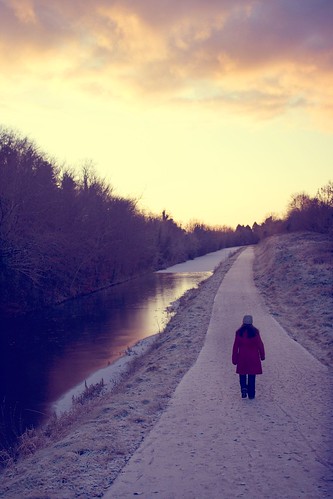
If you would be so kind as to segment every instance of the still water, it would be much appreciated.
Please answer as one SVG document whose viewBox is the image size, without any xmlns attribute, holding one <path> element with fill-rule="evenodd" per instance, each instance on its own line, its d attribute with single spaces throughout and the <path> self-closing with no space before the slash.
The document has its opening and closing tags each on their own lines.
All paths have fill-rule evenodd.
<svg viewBox="0 0 333 499">
<path fill-rule="evenodd" d="M 46 312 L 3 324 L 0 339 L 1 358 L 0 367 L 0 438 L 9 441 L 17 433 L 30 426 L 36 426 L 47 416 L 52 403 L 73 387 L 87 378 L 90 374 L 116 360 L 126 349 L 141 339 L 159 332 L 164 328 L 170 318 L 170 314 L 167 309 L 170 304 L 209 276 L 211 272 L 154 273 L 64 304 Z"/>
</svg>

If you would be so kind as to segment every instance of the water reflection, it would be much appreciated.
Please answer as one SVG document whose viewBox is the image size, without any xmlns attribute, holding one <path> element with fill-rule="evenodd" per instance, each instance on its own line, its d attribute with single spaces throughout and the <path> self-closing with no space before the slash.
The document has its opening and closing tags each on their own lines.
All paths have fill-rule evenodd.
<svg viewBox="0 0 333 499">
<path fill-rule="evenodd" d="M 15 424 L 24 427 L 38 424 L 43 418 L 51 404 L 71 388 L 86 378 L 92 373 L 118 358 L 127 348 L 143 338 L 156 333 L 163 329 L 169 318 L 167 308 L 171 303 L 212 273 L 209 272 L 175 274 L 163 273 L 152 274 L 65 304 L 43 313 L 3 325 L 1 338 L 0 395 L 3 402 L 3 416 L 0 422 L 0 433 L 4 434 L 4 426 L 9 424 L 9 419 L 18 419 Z"/>
<path fill-rule="evenodd" d="M 95 371 L 106 366 L 118 358 L 126 349 L 141 339 L 161 331 L 169 319 L 167 309 L 171 302 L 181 296 L 188 289 L 196 285 L 210 273 L 195 274 L 154 274 L 142 279 L 138 279 L 130 283 L 113 288 L 82 300 L 76 305 L 77 318 L 85 318 L 80 323 L 81 334 L 78 339 L 67 344 L 61 354 L 54 357 L 49 369 L 47 393 L 48 402 L 55 401 L 70 388 L 76 385 Z M 85 316 L 87 309 L 94 311 L 89 319 Z M 95 315 L 97 310 L 103 311 L 103 317 Z"/>
</svg>

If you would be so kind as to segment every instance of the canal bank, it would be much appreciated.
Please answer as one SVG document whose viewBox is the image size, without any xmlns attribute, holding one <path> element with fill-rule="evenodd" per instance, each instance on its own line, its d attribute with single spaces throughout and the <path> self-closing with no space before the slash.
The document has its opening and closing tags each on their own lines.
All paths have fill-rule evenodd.
<svg viewBox="0 0 333 499">
<path fill-rule="evenodd" d="M 157 272 L 158 276 L 164 280 L 169 276 L 173 282 L 177 283 L 176 288 L 164 294 L 160 293 L 150 306 L 141 307 L 141 316 L 146 308 L 146 315 L 153 316 L 156 322 L 155 328 L 151 319 L 145 321 L 145 329 L 140 325 L 136 333 L 129 336 L 118 345 L 118 349 L 112 357 L 107 366 L 94 372 L 61 396 L 52 406 L 52 410 L 59 416 L 66 411 L 70 410 L 73 402 L 79 398 L 94 385 L 105 384 L 105 390 L 112 390 L 131 367 L 134 360 L 143 355 L 151 349 L 170 319 L 176 314 L 181 302 L 182 296 L 192 289 L 198 287 L 201 283 L 212 275 L 216 268 L 231 257 L 234 253 L 238 252 L 239 248 L 226 248 L 173 266 Z M 138 321 L 133 321 L 131 328 L 133 330 Z M 149 309 L 155 310 L 153 315 Z"/>
<path fill-rule="evenodd" d="M 0 489 L 0 497 L 25 497 L 42 495 L 53 498 L 90 497 L 98 496 L 106 490 L 146 435 L 154 425 L 166 407 L 176 387 L 184 375 L 195 361 L 203 345 L 209 322 L 215 295 L 225 275 L 237 257 L 236 253 L 222 263 L 211 277 L 201 283 L 198 288 L 191 289 L 180 299 L 176 313 L 145 355 L 135 358 L 130 370 L 112 392 L 103 394 L 92 399 L 87 398 L 83 406 L 78 405 L 73 412 L 61 417 L 42 429 L 35 431 L 22 442 L 21 451 L 22 458 L 15 464 L 3 472 L 3 479 Z"/>
<path fill-rule="evenodd" d="M 0 449 L 9 447 L 26 428 L 36 427 L 45 421 L 55 411 L 58 415 L 71 407 L 72 396 L 81 396 L 87 384 L 91 385 L 97 382 L 98 372 L 103 371 L 101 377 L 109 380 L 109 366 L 117 362 L 116 379 L 128 364 L 129 357 L 125 352 L 133 354 L 132 346 L 140 342 L 135 351 L 141 351 L 147 342 L 142 340 L 163 330 L 171 315 L 168 307 L 189 289 L 195 287 L 210 275 L 218 263 L 229 255 L 233 249 L 224 249 L 184 263 L 182 268 L 171 268 L 161 272 L 152 273 L 77 299 L 29 316 L 2 324 L 2 332 L 0 340 L 1 363 L 0 372 Z"/>
</svg>

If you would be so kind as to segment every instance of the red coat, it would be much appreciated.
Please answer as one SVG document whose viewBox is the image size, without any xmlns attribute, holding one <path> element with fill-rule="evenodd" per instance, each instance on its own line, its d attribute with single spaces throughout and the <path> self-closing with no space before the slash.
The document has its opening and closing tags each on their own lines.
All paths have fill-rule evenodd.
<svg viewBox="0 0 333 499">
<path fill-rule="evenodd" d="M 254 337 L 248 338 L 246 330 L 241 337 L 239 330 L 236 333 L 232 355 L 232 363 L 237 366 L 236 372 L 239 374 L 262 374 L 261 360 L 265 360 L 265 352 L 263 343 L 261 339 L 259 331 L 257 333 Z"/>
</svg>

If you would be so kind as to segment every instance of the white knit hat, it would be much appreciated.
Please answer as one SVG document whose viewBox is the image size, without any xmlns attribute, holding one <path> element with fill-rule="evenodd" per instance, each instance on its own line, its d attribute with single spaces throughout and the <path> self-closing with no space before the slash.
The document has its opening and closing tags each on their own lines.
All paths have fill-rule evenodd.
<svg viewBox="0 0 333 499">
<path fill-rule="evenodd" d="M 249 325 L 253 324 L 253 317 L 250 315 L 245 315 L 243 319 L 243 324 L 245 325 Z"/>
</svg>

